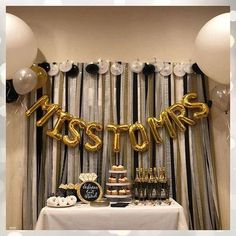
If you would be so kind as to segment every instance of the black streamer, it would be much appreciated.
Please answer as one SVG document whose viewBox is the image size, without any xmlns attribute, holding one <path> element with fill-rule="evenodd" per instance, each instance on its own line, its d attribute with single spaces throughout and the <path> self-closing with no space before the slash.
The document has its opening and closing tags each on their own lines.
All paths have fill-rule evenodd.
<svg viewBox="0 0 236 236">
<path fill-rule="evenodd" d="M 65 184 L 67 181 L 67 171 L 68 167 L 67 169 L 68 161 L 67 163 L 68 155 L 68 146 L 66 145 L 64 145 L 64 152 L 63 163 L 61 175 L 61 179 L 60 183 L 62 183 L 63 179 L 63 176 L 66 176 Z M 67 74 L 65 74 L 65 109 L 67 113 L 68 111 L 68 89 L 69 91 L 68 84 L 68 79 L 69 79 Z M 68 135 L 68 121 L 65 121 L 65 135 Z"/>
<path fill-rule="evenodd" d="M 37 165 L 37 193 L 38 193 L 40 193 L 40 177 L 42 173 L 41 172 L 42 153 L 43 143 L 43 128 L 42 126 L 40 127 L 37 126 L 36 131 L 36 147 Z M 43 111 L 41 107 L 39 107 L 36 111 L 36 120 L 39 120 L 43 115 Z M 40 87 L 37 91 L 37 101 L 43 94 L 43 89 L 41 88 Z M 37 211 L 41 210 L 40 209 L 39 202 L 39 197 L 40 195 L 38 194 L 37 197 Z"/>
<path fill-rule="evenodd" d="M 189 128 L 187 124 L 185 134 L 185 142 L 186 164 L 187 182 L 188 188 L 189 206 L 190 214 L 192 219 L 193 219 L 193 211 L 192 194 L 192 185 L 191 172 L 190 155 L 189 138 Z M 186 94 L 188 93 L 188 89 L 187 87 L 188 83 L 187 79 L 187 75 L 186 74 L 183 78 L 184 94 Z M 186 110 L 186 114 L 188 117 L 188 110 Z M 192 220 L 192 224 L 194 223 L 193 220 Z M 193 227 L 194 229 L 194 224 Z"/>
<path fill-rule="evenodd" d="M 152 167 L 155 167 L 156 165 L 156 143 L 153 137 L 151 135 L 152 149 Z M 157 74 L 153 73 L 153 116 L 155 116 L 156 112 L 155 105 L 156 105 L 155 101 L 156 93 L 155 95 L 156 91 L 156 75 Z"/>
<path fill-rule="evenodd" d="M 138 119 L 138 93 L 137 88 L 138 90 L 137 84 L 138 80 L 137 82 L 137 73 L 133 73 L 133 123 L 135 123 Z M 136 176 L 136 169 L 138 166 L 138 152 L 136 151 L 134 151 L 134 173 Z M 137 132 L 136 134 L 135 133 L 137 139 Z"/>
<path fill-rule="evenodd" d="M 175 168 L 174 157 L 173 140 L 172 138 L 168 139 L 170 140 L 170 145 L 171 161 L 171 173 L 172 181 L 171 179 L 172 183 L 172 191 L 173 199 L 177 200 L 176 199 L 176 189 L 175 172 Z M 168 92 L 169 106 L 171 106 L 171 99 L 172 101 L 171 94 L 171 76 L 168 76 Z"/>
<path fill-rule="evenodd" d="M 116 78 L 116 102 L 117 118 L 117 123 L 120 124 L 120 102 L 121 86 L 121 75 L 118 75 Z M 121 62 L 118 63 L 121 64 Z"/>
</svg>

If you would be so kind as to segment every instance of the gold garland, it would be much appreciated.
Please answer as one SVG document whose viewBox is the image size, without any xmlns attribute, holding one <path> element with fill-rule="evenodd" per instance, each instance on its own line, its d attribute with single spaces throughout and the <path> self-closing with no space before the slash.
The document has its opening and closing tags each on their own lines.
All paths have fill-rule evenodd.
<svg viewBox="0 0 236 236">
<path fill-rule="evenodd" d="M 102 140 L 97 133 L 103 130 L 102 124 L 95 122 L 87 122 L 72 115 L 62 110 L 61 106 L 57 104 L 53 104 L 49 103 L 48 95 L 44 95 L 26 111 L 26 116 L 28 117 L 40 107 L 43 111 L 47 112 L 36 122 L 37 126 L 43 126 L 55 113 L 58 118 L 52 130 L 47 130 L 46 134 L 51 137 L 56 139 L 71 147 L 79 145 L 81 139 L 79 131 L 77 129 L 83 129 L 89 140 L 84 146 L 87 151 L 91 152 L 95 152 L 102 148 Z M 197 98 L 197 93 L 189 93 L 184 95 L 181 101 L 165 109 L 158 118 L 154 117 L 148 117 L 147 122 L 150 128 L 152 136 L 157 144 L 161 144 L 163 141 L 158 131 L 158 129 L 165 127 L 171 138 L 175 139 L 177 136 L 177 131 L 185 132 L 186 128 L 185 125 L 195 125 L 197 120 L 208 116 L 209 109 L 206 103 L 192 101 Z M 108 131 L 113 133 L 113 152 L 120 153 L 120 133 L 128 132 L 132 148 L 136 151 L 141 152 L 147 151 L 150 143 L 145 127 L 141 123 L 137 122 L 134 124 L 129 125 L 125 124 L 108 124 L 106 127 Z M 62 135 L 62 127 L 65 121 L 69 121 L 69 135 Z M 186 117 L 186 109 L 195 110 L 192 118 Z M 140 141 L 136 140 L 135 131 L 140 134 Z"/>
</svg>

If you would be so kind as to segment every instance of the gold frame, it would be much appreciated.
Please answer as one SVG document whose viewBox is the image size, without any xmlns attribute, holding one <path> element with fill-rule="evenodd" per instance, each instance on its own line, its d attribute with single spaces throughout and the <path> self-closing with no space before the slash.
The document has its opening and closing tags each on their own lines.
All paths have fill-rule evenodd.
<svg viewBox="0 0 236 236">
<path fill-rule="evenodd" d="M 89 183 L 93 183 L 97 185 L 100 191 L 100 193 L 98 197 L 95 201 L 100 200 L 101 200 L 101 199 L 103 195 L 103 191 L 101 185 L 95 181 L 85 181 L 80 184 L 78 189 L 77 190 L 77 195 L 82 202 L 89 204 L 89 203 L 93 201 L 88 201 L 83 198 L 80 193 L 81 186 L 86 183 L 91 182 Z"/>
</svg>

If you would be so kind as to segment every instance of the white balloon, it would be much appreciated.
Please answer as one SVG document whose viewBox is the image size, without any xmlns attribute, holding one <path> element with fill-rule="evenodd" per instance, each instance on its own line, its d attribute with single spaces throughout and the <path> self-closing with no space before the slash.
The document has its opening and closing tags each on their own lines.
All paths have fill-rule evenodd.
<svg viewBox="0 0 236 236">
<path fill-rule="evenodd" d="M 196 61 L 201 70 L 210 78 L 219 83 L 224 84 L 228 84 L 230 80 L 230 17 L 229 13 L 225 13 L 215 17 L 209 21 L 202 27 L 197 36 L 195 41 L 196 49 Z"/>
<path fill-rule="evenodd" d="M 11 79 L 15 72 L 22 68 L 29 67 L 33 64 L 37 54 L 37 45 L 35 37 L 32 31 L 28 25 L 24 21 L 17 17 L 11 14 L 7 13 L 6 16 L 6 57 L 7 65 L 6 78 Z"/>
<path fill-rule="evenodd" d="M 13 77 L 13 85 L 17 93 L 21 95 L 24 95 L 30 92 L 36 87 L 37 83 L 37 77 L 36 73 L 32 70 L 28 68 L 24 68 L 16 72 Z"/>
</svg>

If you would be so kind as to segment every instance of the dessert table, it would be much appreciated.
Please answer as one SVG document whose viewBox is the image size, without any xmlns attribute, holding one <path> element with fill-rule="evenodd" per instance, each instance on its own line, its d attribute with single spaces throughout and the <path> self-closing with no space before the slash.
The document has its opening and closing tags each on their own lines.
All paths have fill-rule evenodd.
<svg viewBox="0 0 236 236">
<path fill-rule="evenodd" d="M 35 229 L 38 230 L 107 230 L 187 230 L 188 228 L 182 205 L 171 199 L 171 205 L 164 204 L 152 206 L 147 204 L 135 205 L 131 204 L 126 207 L 95 207 L 85 204 L 78 204 L 74 206 L 66 208 L 51 208 L 46 206 L 41 210 Z"/>
</svg>

